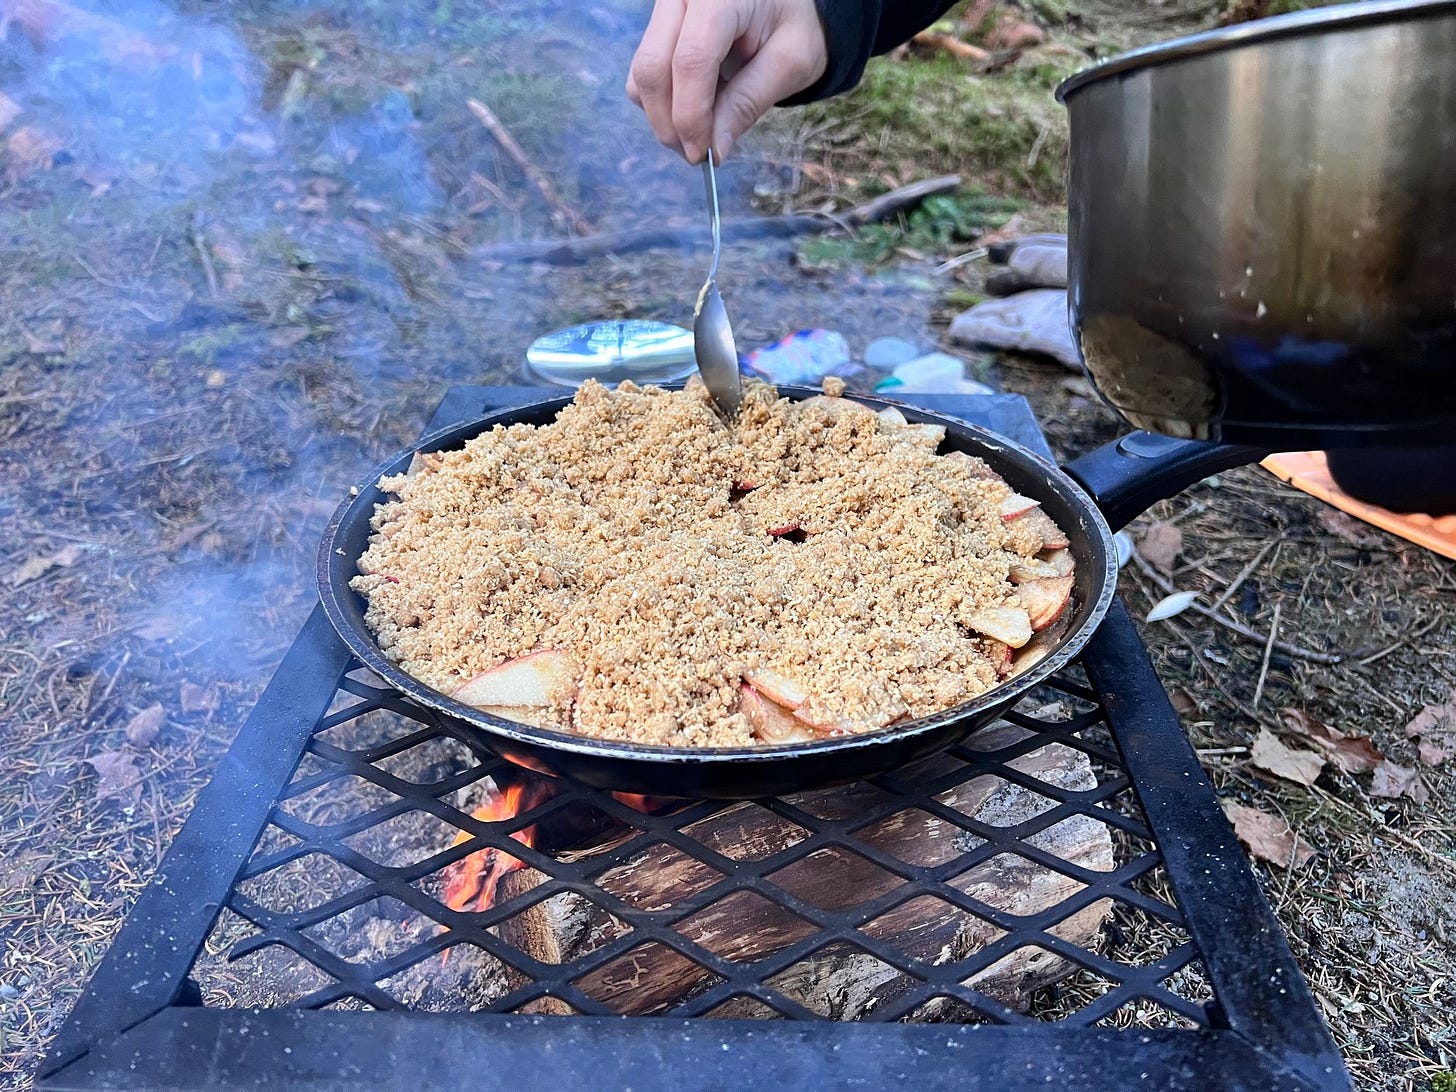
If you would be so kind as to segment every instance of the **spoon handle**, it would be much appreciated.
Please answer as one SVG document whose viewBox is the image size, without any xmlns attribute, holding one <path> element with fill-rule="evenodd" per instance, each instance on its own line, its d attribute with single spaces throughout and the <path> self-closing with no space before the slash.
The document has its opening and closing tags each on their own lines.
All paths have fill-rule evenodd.
<svg viewBox="0 0 1456 1092">
<path fill-rule="evenodd" d="M 718 269 L 721 249 L 721 237 L 719 205 L 713 157 L 711 149 L 703 161 L 705 185 L 709 209 L 713 251 L 711 267 L 708 276 L 709 281 L 715 280 Z"/>
</svg>

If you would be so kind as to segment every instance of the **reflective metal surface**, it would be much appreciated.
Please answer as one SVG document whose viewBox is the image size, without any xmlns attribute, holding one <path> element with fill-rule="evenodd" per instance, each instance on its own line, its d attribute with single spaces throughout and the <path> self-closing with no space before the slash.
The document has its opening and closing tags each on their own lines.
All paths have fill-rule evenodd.
<svg viewBox="0 0 1456 1092">
<path fill-rule="evenodd" d="M 642 383 L 674 382 L 690 376 L 696 368 L 692 332 L 666 323 L 642 320 L 607 320 L 573 327 L 544 335 L 532 343 L 526 354 L 529 374 L 554 383 L 574 387 L 591 378 L 604 382 L 632 381 Z"/>
<path fill-rule="evenodd" d="M 703 170 L 710 217 L 713 250 L 711 267 L 697 300 L 694 321 L 694 336 L 698 368 L 705 384 L 720 413 L 729 418 L 735 416 L 741 403 L 741 381 L 736 344 L 724 302 L 716 281 L 721 253 L 720 213 L 712 153 L 704 159 Z"/>
<path fill-rule="evenodd" d="M 1456 1 L 1424 0 L 1417 3 L 1353 4 L 1242 26 L 1142 51 L 1074 77 L 1060 89 L 1072 116 L 1070 304 L 1085 364 L 1102 394 L 1133 424 L 1174 435 L 1290 448 L 1445 439 L 1456 426 Z"/>
</svg>

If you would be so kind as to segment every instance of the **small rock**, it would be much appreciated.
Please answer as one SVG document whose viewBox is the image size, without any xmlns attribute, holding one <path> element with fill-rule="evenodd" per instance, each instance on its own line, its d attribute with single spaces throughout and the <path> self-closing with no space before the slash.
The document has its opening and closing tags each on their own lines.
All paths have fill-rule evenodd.
<svg viewBox="0 0 1456 1092">
<path fill-rule="evenodd" d="M 956 317 L 950 325 L 950 338 L 963 344 L 982 345 L 1050 356 L 1065 366 L 1079 370 L 1081 366 L 1071 331 L 1066 290 L 1036 289 L 1001 299 L 987 300 Z"/>
</svg>

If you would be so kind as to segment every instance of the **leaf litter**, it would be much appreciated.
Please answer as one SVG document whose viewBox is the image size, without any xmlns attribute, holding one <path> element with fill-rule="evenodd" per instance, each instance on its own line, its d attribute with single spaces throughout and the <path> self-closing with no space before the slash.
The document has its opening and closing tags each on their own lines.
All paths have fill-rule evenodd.
<svg viewBox="0 0 1456 1092">
<path fill-rule="evenodd" d="M 1236 835 L 1254 857 L 1282 868 L 1301 867 L 1313 857 L 1316 851 L 1296 834 L 1285 819 L 1259 809 L 1225 801 L 1223 807 Z"/>
</svg>

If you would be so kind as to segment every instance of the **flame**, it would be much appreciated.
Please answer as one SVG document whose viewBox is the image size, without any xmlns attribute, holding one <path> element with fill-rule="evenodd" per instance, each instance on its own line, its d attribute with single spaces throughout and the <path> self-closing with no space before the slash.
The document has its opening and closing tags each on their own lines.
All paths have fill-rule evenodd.
<svg viewBox="0 0 1456 1092">
<path fill-rule="evenodd" d="M 663 798 L 652 797 L 640 794 L 614 791 L 610 795 L 619 802 L 632 809 L 645 814 L 649 814 L 663 802 Z"/>
<path fill-rule="evenodd" d="M 490 909 L 495 903 L 499 884 L 505 876 L 524 867 L 524 862 L 501 849 L 490 847 L 478 851 L 447 867 L 444 873 L 444 901 L 449 908 L 461 912 L 480 912 Z M 472 814 L 473 819 L 488 822 L 501 822 L 538 805 L 555 792 L 550 785 L 519 783 L 508 787 L 499 795 L 493 792 Z M 536 825 L 532 824 L 512 833 L 511 837 L 527 846 L 535 845 Z M 473 837 L 462 830 L 452 845 L 459 845 Z"/>
</svg>

